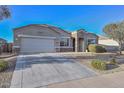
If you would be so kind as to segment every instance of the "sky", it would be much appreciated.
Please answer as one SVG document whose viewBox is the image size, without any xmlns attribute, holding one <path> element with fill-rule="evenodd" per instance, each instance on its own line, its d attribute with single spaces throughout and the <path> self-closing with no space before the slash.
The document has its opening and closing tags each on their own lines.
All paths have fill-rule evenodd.
<svg viewBox="0 0 124 93">
<path fill-rule="evenodd" d="M 112 23 L 119 22 L 124 20 L 124 6 L 112 6 L 108 5 L 108 6 L 89 5 L 67 5 L 46 5 L 48 6 L 43 5 L 37 6 L 39 5 L 26 5 L 28 6 L 21 5 L 11 6 L 13 5 L 9 6 L 8 6 L 10 10 L 11 14 L 11 16 L 9 19 L 5 19 L 1 21 L 0 22 L 0 38 L 6 39 L 9 42 L 13 42 L 13 28 L 15 28 L 23 26 L 30 24 L 47 24 L 59 27 L 63 29 L 71 32 L 80 29 L 84 29 L 89 32 L 91 32 L 97 34 L 103 34 L 103 31 L 102 31 L 105 25 Z"/>
</svg>

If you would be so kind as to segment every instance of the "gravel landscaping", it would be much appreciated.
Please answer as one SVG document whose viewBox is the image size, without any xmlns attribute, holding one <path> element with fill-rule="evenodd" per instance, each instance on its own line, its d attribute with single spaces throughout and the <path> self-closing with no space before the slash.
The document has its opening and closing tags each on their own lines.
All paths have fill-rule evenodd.
<svg viewBox="0 0 124 93">
<path fill-rule="evenodd" d="M 63 59 L 72 60 L 70 59 L 75 60 L 75 62 L 79 62 L 82 66 L 85 66 L 91 69 L 97 73 L 95 74 L 102 75 L 100 74 L 105 74 L 117 72 L 124 71 L 124 55 L 118 56 L 113 53 L 114 54 L 104 53 L 80 53 L 74 54 L 76 53 L 63 54 L 61 53 L 58 55 L 55 54 L 53 55 L 53 53 L 48 55 L 47 55 L 48 57 L 44 57 L 42 58 L 46 58 L 48 60 L 52 59 L 51 58 L 51 57 L 49 58 L 48 58 L 49 56 L 50 55 L 52 55 L 52 57 L 54 60 L 55 62 L 55 58 L 57 61 L 58 59 L 61 60 L 65 60 Z M 9 88 L 11 83 L 13 73 L 15 66 L 16 61 L 16 57 L 12 57 L 10 58 L 6 58 L 6 62 L 7 60 L 9 64 L 9 68 L 3 72 L 0 72 L 0 87 L 3 88 Z M 103 60 L 106 61 L 110 60 L 113 56 L 115 57 L 117 58 L 115 58 L 118 64 L 116 65 L 118 66 L 111 69 L 107 70 L 98 70 L 92 67 L 91 64 L 92 60 L 97 59 Z M 34 67 L 36 68 L 38 67 L 36 67 L 39 64 L 36 64 L 36 66 L 34 66 L 32 66 L 34 70 Z M 56 66 L 54 67 L 58 67 L 59 70 L 61 68 L 57 66 Z M 58 57 L 61 55 L 62 55 L 62 57 Z M 64 64 L 64 67 L 68 65 L 66 65 Z M 56 65 L 55 63 L 54 61 L 54 65 Z M 70 64 L 68 63 L 69 65 L 68 66 L 70 66 Z M 57 55 L 55 57 L 54 55 Z M 43 65 L 42 63 L 41 67 Z M 58 65 L 62 66 L 59 64 L 58 64 Z M 41 73 L 41 72 L 42 71 L 38 72 Z M 68 70 L 71 71 L 73 70 Z M 42 55 L 41 53 L 40 55 Z M 25 60 L 27 60 L 26 58 Z M 30 60 L 32 60 L 31 58 Z M 34 59 L 33 61 L 35 61 Z M 63 58 L 64 56 L 64 59 Z M 38 58 L 37 59 L 38 61 Z"/>
<path fill-rule="evenodd" d="M 77 61 L 81 64 L 85 65 L 90 68 L 94 70 L 96 72 L 100 74 L 107 74 L 117 72 L 124 71 L 124 55 L 120 55 L 122 56 L 116 56 L 115 60 L 117 61 L 117 65 L 113 68 L 111 68 L 107 70 L 98 70 L 94 68 L 93 68 L 91 64 L 92 60 L 94 60 L 94 57 L 93 59 L 77 59 Z M 99 57 L 95 58 L 95 59 L 101 59 L 102 58 L 102 60 L 108 61 L 108 60 L 112 58 L 110 57 L 108 58 L 107 56 L 107 58 L 102 56 L 103 57 Z"/>
<path fill-rule="evenodd" d="M 6 71 L 0 72 L 0 88 L 9 88 L 11 83 L 12 75 L 15 67 L 16 59 L 15 57 L 8 59 L 4 59 L 7 61 L 8 61 L 9 66 L 8 69 L 4 70 Z"/>
</svg>

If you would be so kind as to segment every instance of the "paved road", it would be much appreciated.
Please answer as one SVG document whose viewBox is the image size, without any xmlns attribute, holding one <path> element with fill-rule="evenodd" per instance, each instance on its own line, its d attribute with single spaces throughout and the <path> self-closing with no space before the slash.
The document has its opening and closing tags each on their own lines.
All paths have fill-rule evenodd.
<svg viewBox="0 0 124 93">
<path fill-rule="evenodd" d="M 96 75 L 96 73 L 90 69 L 84 66 L 79 64 L 79 63 L 72 59 L 68 59 L 63 56 L 65 55 L 60 55 L 56 53 L 54 54 L 53 52 L 52 54 L 48 53 L 41 53 L 43 54 L 31 55 L 22 55 L 18 56 L 15 70 L 12 78 L 11 87 L 46 87 L 50 84 L 53 84 L 67 81 L 90 77 Z"/>
</svg>

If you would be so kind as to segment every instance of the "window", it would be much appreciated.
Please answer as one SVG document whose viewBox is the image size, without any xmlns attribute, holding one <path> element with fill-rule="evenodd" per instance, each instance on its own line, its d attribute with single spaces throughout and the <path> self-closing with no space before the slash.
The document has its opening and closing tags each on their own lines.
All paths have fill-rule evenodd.
<svg viewBox="0 0 124 93">
<path fill-rule="evenodd" d="M 69 46 L 69 39 L 66 38 L 62 38 L 60 42 L 60 46 Z"/>
<path fill-rule="evenodd" d="M 88 39 L 88 45 L 91 44 L 95 44 L 96 42 L 96 40 L 94 39 Z"/>
</svg>

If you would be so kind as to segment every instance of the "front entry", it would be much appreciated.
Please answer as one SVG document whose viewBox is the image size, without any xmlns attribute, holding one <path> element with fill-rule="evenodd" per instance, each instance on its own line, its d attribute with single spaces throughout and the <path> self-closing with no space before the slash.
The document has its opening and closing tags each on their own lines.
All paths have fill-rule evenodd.
<svg viewBox="0 0 124 93">
<path fill-rule="evenodd" d="M 73 38 L 73 52 L 75 52 L 75 38 Z"/>
<path fill-rule="evenodd" d="M 79 52 L 83 52 L 83 38 L 79 38 Z"/>
</svg>

